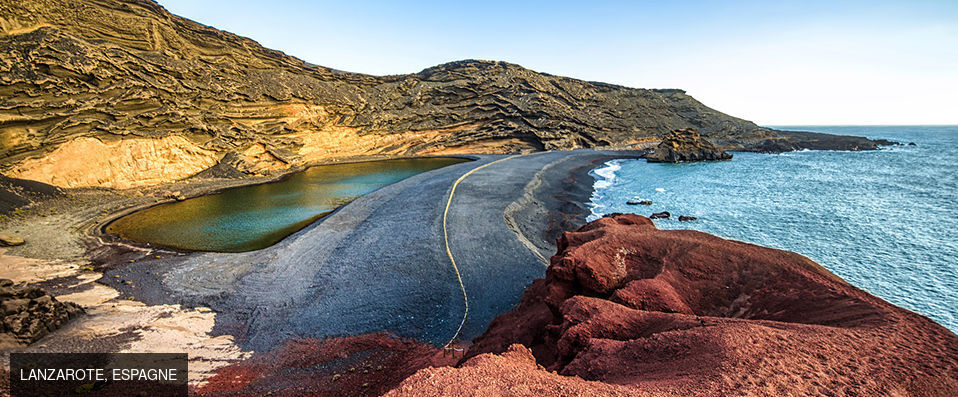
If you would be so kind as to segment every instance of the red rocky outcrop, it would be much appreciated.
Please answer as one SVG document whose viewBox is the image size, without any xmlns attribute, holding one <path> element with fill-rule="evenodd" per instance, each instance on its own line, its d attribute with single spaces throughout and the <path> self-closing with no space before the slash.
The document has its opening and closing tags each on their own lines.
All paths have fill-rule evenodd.
<svg viewBox="0 0 958 397">
<path fill-rule="evenodd" d="M 811 260 L 794 253 L 724 239 L 692 230 L 658 230 L 647 217 L 617 214 L 590 223 L 575 232 L 567 232 L 558 240 L 558 254 L 553 257 L 545 278 L 532 283 L 516 311 L 499 316 L 475 343 L 459 368 L 424 368 L 392 391 L 399 395 L 506 393 L 516 395 L 552 394 L 721 395 L 740 393 L 755 395 L 958 395 L 958 337 L 931 320 L 895 306 L 846 283 Z"/>
</svg>

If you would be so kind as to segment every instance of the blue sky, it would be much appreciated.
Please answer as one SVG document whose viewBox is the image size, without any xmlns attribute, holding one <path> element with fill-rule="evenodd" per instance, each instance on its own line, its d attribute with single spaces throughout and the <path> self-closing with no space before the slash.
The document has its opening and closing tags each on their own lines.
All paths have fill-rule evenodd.
<svg viewBox="0 0 958 397">
<path fill-rule="evenodd" d="M 337 1 L 159 0 L 170 12 L 244 36 L 315 64 L 349 71 L 383 75 L 415 72 L 437 64 L 467 58 L 503 60 L 546 73 L 644 88 L 681 88 L 715 109 L 765 125 L 802 124 L 958 124 L 958 1 L 843 2 L 827 1 L 573 1 Z"/>
</svg>

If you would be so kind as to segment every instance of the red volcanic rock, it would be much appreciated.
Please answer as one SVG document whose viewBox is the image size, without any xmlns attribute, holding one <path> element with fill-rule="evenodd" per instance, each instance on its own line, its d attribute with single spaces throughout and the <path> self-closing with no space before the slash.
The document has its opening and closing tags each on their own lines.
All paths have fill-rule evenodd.
<svg viewBox="0 0 958 397">
<path fill-rule="evenodd" d="M 724 239 L 692 230 L 657 230 L 647 217 L 617 214 L 590 223 L 575 232 L 566 233 L 558 240 L 558 254 L 553 257 L 545 279 L 536 280 L 528 289 L 516 311 L 499 316 L 473 345 L 459 368 L 423 369 L 392 391 L 398 395 L 470 395 L 501 394 L 611 395 L 626 392 L 632 395 L 877 395 L 958 396 L 958 336 L 926 318 L 892 305 L 850 285 L 807 258 L 794 253 Z"/>
<path fill-rule="evenodd" d="M 422 368 L 451 365 L 455 364 L 456 358 L 444 355 L 441 350 L 416 341 L 398 338 L 385 334 L 368 334 L 341 338 L 292 340 L 271 351 L 257 354 L 250 358 L 220 369 L 204 385 L 191 389 L 191 395 L 208 396 L 263 396 L 267 395 L 296 396 L 318 395 L 325 396 L 378 396 L 395 387 L 403 380 Z"/>
<path fill-rule="evenodd" d="M 599 382 L 584 381 L 580 378 L 562 376 L 545 370 L 536 364 L 535 359 L 529 350 L 521 345 L 511 345 L 508 351 L 500 355 L 492 354 L 482 354 L 467 361 L 458 368 L 447 367 L 427 368 L 419 371 L 385 396 L 474 396 L 478 397 L 495 396 L 592 396 L 596 395 L 617 396 L 630 396 L 635 395 L 631 388 Z"/>
</svg>

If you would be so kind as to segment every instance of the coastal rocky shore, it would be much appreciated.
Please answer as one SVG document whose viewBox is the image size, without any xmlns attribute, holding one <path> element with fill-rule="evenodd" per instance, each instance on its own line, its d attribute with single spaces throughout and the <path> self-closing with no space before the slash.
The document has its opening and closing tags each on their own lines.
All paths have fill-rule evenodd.
<svg viewBox="0 0 958 397">
<path fill-rule="evenodd" d="M 863 292 L 800 255 L 687 231 L 662 231 L 642 216 L 616 214 L 585 224 L 593 181 L 588 171 L 613 158 L 640 158 L 669 162 L 729 159 L 728 151 L 779 152 L 806 149 L 871 150 L 894 142 L 859 137 L 776 130 L 711 109 L 682 90 L 633 88 L 550 75 L 505 62 L 476 60 L 450 62 L 405 75 L 371 76 L 314 65 L 259 45 L 254 41 L 171 14 L 153 0 L 12 0 L 0 2 L 0 347 L 0 352 L 189 352 L 191 392 L 200 395 L 332 394 L 391 395 L 690 395 L 764 394 L 958 395 L 958 337 L 932 321 Z M 270 182 L 317 164 L 430 155 L 467 157 L 473 161 L 424 172 L 356 198 L 272 246 L 244 253 L 191 252 L 127 241 L 104 232 L 104 225 L 134 211 L 239 186 Z M 452 337 L 452 352 L 438 348 Z M 0 393 L 7 375 L 0 368 Z"/>
<path fill-rule="evenodd" d="M 201 395 L 254 395 L 303 392 L 413 395 L 505 393 L 575 395 L 764 394 L 836 392 L 946 396 L 955 391 L 957 347 L 955 335 L 925 318 L 894 306 L 853 287 L 800 255 L 726 240 L 694 231 L 658 231 L 643 216 L 613 215 L 584 226 L 576 232 L 560 233 L 583 225 L 592 180 L 587 171 L 622 152 L 581 150 L 524 155 L 481 169 L 465 180 L 450 210 L 450 239 L 474 307 L 467 328 L 474 339 L 465 357 L 452 357 L 435 345 L 411 338 L 433 323 L 437 337 L 445 338 L 461 314 L 458 295 L 439 245 L 421 243 L 441 240 L 437 222 L 452 182 L 472 168 L 504 156 L 477 156 L 478 160 L 425 173 L 361 197 L 308 229 L 263 252 L 244 254 L 179 253 L 107 240 L 96 243 L 73 229 L 79 223 L 125 211 L 124 206 L 165 197 L 164 191 L 202 192 L 203 183 L 156 189 L 154 197 L 132 197 L 112 191 L 66 189 L 38 204 L 57 203 L 57 213 L 29 211 L 15 220 L 25 229 L 45 227 L 86 243 L 92 250 L 53 261 L 2 256 L 4 273 L 16 268 L 21 281 L 42 284 L 62 301 L 75 301 L 88 311 L 29 347 L 26 351 L 156 351 L 189 348 L 194 392 Z M 24 255 L 58 233 L 26 235 L 27 244 L 6 251 Z M 114 260 L 87 265 L 82 257 L 105 251 Z M 346 337 L 309 337 L 307 332 L 330 332 Z M 309 290 L 309 285 L 340 285 L 348 288 Z M 399 322 L 389 320 L 412 309 L 420 310 Z M 276 260 L 287 256 L 310 258 L 312 262 Z M 385 328 L 397 330 L 402 336 L 372 333 Z M 292 313 L 328 313 L 315 319 Z M 480 249 L 492 240 L 501 250 Z M 35 276 L 38 268 L 49 268 L 47 275 Z M 397 206 L 414 198 L 418 206 Z M 240 275 L 236 263 L 250 264 Z M 288 288 L 294 281 L 306 290 Z M 358 293 L 374 286 L 375 294 Z M 62 256 L 75 251 L 56 249 Z M 397 246 L 418 248 L 396 251 Z"/>
<path fill-rule="evenodd" d="M 926 318 L 897 307 L 852 286 L 802 255 L 723 239 L 704 233 L 686 230 L 658 230 L 648 218 L 629 214 L 612 214 L 562 235 L 545 277 L 530 285 L 517 309 L 498 317 L 460 359 L 431 346 L 383 334 L 293 341 L 218 371 L 205 385 L 193 390 L 199 395 L 256 395 L 297 391 L 331 393 L 346 391 L 361 395 L 419 396 L 554 395 L 664 396 L 669 395 L 878 395 L 951 396 L 958 392 L 958 337 Z M 292 375 L 297 381 L 282 380 Z"/>
<path fill-rule="evenodd" d="M 470 349 L 459 367 L 422 369 L 394 390 L 393 395 L 487 395 L 491 394 L 622 395 L 724 395 L 740 393 L 770 395 L 911 395 L 948 396 L 958 394 L 958 337 L 929 319 L 890 304 L 848 284 L 819 265 L 798 254 L 727 240 L 693 230 L 658 230 L 649 219 L 635 215 L 612 214 L 561 236 L 545 278 L 532 283 L 516 310 L 498 317 Z"/>
</svg>

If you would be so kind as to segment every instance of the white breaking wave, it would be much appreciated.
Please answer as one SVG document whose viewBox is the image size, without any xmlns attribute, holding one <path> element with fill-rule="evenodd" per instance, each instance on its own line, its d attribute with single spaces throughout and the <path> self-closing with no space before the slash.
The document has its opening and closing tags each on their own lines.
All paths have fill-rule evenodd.
<svg viewBox="0 0 958 397">
<path fill-rule="evenodd" d="M 591 221 L 598 219 L 604 214 L 607 206 L 599 204 L 599 195 L 601 195 L 601 191 L 606 189 L 613 185 L 617 178 L 616 172 L 621 169 L 622 159 L 607 161 L 604 166 L 590 171 L 590 174 L 596 179 L 593 185 L 593 192 L 587 205 L 590 209 L 590 214 L 586 220 Z"/>
<path fill-rule="evenodd" d="M 621 160 L 612 160 L 605 163 L 605 167 L 599 168 L 592 171 L 596 180 L 593 185 L 594 189 L 606 188 L 610 186 L 615 182 L 616 176 L 616 172 L 621 169 Z"/>
</svg>

